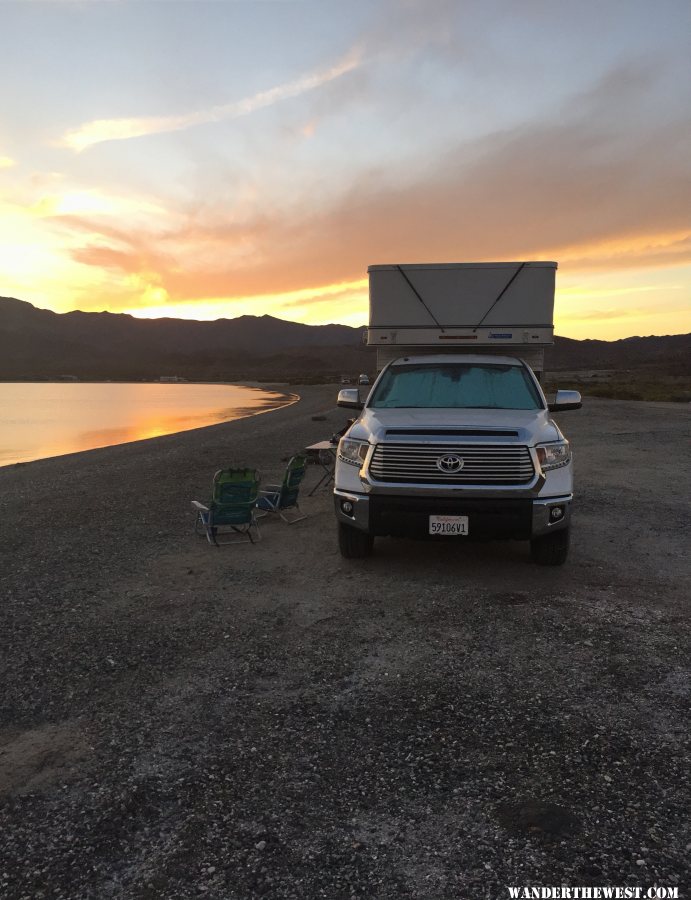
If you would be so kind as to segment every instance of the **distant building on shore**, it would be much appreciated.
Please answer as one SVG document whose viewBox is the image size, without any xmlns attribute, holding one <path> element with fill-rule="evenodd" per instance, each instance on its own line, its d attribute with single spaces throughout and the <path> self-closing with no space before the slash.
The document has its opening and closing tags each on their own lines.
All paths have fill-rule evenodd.
<svg viewBox="0 0 691 900">
<path fill-rule="evenodd" d="M 159 376 L 159 382 L 164 383 L 187 383 L 187 379 L 183 377 L 177 376 Z"/>
</svg>

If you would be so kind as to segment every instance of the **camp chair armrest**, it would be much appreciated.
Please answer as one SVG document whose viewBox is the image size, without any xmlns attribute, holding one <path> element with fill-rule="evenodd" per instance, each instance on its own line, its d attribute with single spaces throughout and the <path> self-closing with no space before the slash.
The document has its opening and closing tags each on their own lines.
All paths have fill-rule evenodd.
<svg viewBox="0 0 691 900">
<path fill-rule="evenodd" d="M 192 500 L 191 503 L 193 507 L 199 511 L 209 512 L 209 507 L 196 500 Z"/>
<path fill-rule="evenodd" d="M 264 495 L 272 493 L 276 493 L 280 492 L 282 485 L 280 484 L 270 484 L 265 486 L 267 487 L 259 491 L 260 495 Z"/>
</svg>

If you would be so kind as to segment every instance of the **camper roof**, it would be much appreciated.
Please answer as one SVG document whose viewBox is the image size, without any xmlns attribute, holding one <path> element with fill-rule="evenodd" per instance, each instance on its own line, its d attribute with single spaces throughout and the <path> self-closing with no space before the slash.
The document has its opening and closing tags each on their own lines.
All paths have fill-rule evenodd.
<svg viewBox="0 0 691 900">
<path fill-rule="evenodd" d="M 503 262 L 459 263 L 403 263 L 405 270 L 412 269 L 462 269 L 466 268 L 475 269 L 514 269 L 522 265 L 526 267 L 537 268 L 558 268 L 558 263 L 554 261 L 529 261 L 525 262 L 517 261 L 501 261 Z M 399 264 L 376 264 L 368 266 L 368 272 L 383 270 L 394 270 L 399 268 Z"/>
</svg>

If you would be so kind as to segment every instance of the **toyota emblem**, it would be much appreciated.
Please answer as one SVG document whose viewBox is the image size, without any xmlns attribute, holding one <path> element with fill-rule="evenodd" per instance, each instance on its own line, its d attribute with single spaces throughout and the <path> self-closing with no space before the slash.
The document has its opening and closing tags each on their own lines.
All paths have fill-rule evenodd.
<svg viewBox="0 0 691 900">
<path fill-rule="evenodd" d="M 438 458 L 436 462 L 437 468 L 442 472 L 448 474 L 453 474 L 462 470 L 464 465 L 464 461 L 461 457 L 454 455 L 445 455 Z"/>
</svg>

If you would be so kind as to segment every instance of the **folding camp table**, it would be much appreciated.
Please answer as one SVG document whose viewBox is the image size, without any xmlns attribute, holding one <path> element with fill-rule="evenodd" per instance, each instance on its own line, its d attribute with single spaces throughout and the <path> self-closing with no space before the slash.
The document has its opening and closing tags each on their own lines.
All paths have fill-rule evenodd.
<svg viewBox="0 0 691 900">
<path fill-rule="evenodd" d="M 334 479 L 334 475 L 336 456 L 338 444 L 325 440 L 308 446 L 305 448 L 309 458 L 314 460 L 323 468 L 323 473 L 319 480 L 309 493 L 308 496 L 312 496 L 323 484 L 326 488 Z"/>
</svg>

